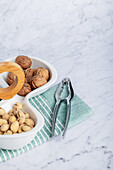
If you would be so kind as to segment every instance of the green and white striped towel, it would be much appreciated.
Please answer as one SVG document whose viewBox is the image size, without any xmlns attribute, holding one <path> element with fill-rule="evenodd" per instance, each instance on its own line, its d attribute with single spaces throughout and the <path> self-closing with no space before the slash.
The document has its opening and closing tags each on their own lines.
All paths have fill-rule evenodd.
<svg viewBox="0 0 113 170">
<path fill-rule="evenodd" d="M 29 99 L 30 104 L 34 106 L 43 116 L 45 121 L 45 123 L 42 129 L 38 132 L 33 141 L 26 146 L 20 149 L 16 150 L 8 150 L 0 149 L 0 162 L 2 162 L 12 158 L 21 154 L 49 140 L 50 138 L 51 140 L 51 136 L 52 118 L 52 113 L 55 103 L 55 99 L 54 95 L 56 91 L 58 85 L 56 85 L 42 94 L 35 97 Z M 76 95 L 75 95 L 71 103 L 71 112 L 69 124 L 68 128 L 70 128 L 73 126 L 74 126 L 92 115 L 93 113 L 90 107 L 86 104 Z M 62 103 L 60 106 L 57 119 L 56 121 L 55 134 L 55 135 L 59 135 L 62 130 L 63 130 L 65 122 L 66 112 L 66 103 Z M 64 93 L 67 93 L 66 89 Z"/>
</svg>

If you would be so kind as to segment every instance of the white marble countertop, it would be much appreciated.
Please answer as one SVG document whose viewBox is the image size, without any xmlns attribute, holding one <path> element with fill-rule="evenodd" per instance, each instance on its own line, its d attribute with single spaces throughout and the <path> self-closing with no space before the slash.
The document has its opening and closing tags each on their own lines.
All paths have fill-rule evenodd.
<svg viewBox="0 0 113 170">
<path fill-rule="evenodd" d="M 65 140 L 59 141 L 60 142 L 52 141 L 48 142 L 28 152 L 6 162 L 0 164 L 0 170 L 42 170 L 40 169 L 49 170 L 57 169 L 60 170 L 102 170 L 113 169 L 113 0 L 36 0 L 26 0 L 22 1 L 18 0 L 0 0 L 0 61 L 10 57 L 21 54 L 38 57 L 46 60 L 55 66 L 59 75 L 57 82 L 61 81 L 65 77 L 71 77 L 75 91 L 85 102 L 91 106 L 95 114 L 89 119 L 76 126 L 68 131 Z"/>
</svg>

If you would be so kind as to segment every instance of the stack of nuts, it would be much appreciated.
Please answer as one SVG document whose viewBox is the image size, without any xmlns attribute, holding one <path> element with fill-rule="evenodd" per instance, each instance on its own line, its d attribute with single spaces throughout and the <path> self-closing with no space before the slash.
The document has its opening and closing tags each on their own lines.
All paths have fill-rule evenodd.
<svg viewBox="0 0 113 170">
<path fill-rule="evenodd" d="M 22 56 L 18 56 L 15 60 L 15 62 L 21 66 L 24 71 L 25 75 L 25 82 L 22 88 L 18 93 L 20 96 L 25 96 L 30 92 L 35 89 L 40 87 L 48 82 L 49 78 L 49 73 L 48 69 L 44 68 L 45 67 L 40 67 L 36 69 L 30 68 L 32 64 L 32 63 L 31 59 L 27 56 L 20 55 Z M 7 77 L 7 82 L 10 86 L 16 79 L 16 75 L 15 74 L 10 72 Z"/>
<path fill-rule="evenodd" d="M 35 125 L 34 121 L 31 119 L 29 114 L 25 112 L 22 111 L 22 105 L 19 103 L 15 103 L 17 104 L 14 104 L 12 109 L 11 109 L 7 115 L 6 111 L 4 109 L 0 108 L 0 135 L 7 135 L 19 133 L 26 132 L 32 129 Z"/>
</svg>

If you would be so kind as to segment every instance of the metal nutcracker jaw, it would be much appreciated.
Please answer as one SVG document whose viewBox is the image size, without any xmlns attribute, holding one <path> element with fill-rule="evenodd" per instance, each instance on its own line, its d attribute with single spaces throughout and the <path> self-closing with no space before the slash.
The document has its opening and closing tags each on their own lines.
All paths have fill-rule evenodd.
<svg viewBox="0 0 113 170">
<path fill-rule="evenodd" d="M 53 111 L 52 124 L 52 138 L 54 135 L 55 127 L 56 119 L 58 111 L 59 108 L 62 101 L 66 100 L 67 108 L 67 112 L 65 124 L 62 136 L 64 138 L 68 125 L 70 116 L 70 112 L 71 108 L 70 106 L 71 102 L 70 104 L 72 97 L 73 99 L 74 94 L 74 90 L 73 90 L 71 82 L 69 78 L 64 78 L 58 87 L 55 95 L 56 101 L 56 103 Z M 63 98 L 62 96 L 61 98 L 61 94 L 63 90 L 64 86 L 65 85 L 66 85 L 68 89 L 68 96 Z"/>
</svg>

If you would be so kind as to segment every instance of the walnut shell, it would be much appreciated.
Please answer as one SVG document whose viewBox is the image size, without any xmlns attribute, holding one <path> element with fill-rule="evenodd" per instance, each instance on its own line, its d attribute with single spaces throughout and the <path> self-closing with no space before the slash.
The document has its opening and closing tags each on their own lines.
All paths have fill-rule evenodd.
<svg viewBox="0 0 113 170">
<path fill-rule="evenodd" d="M 14 73 L 10 72 L 9 71 L 7 78 L 7 82 L 9 85 L 13 84 L 13 83 L 16 79 L 17 77 Z M 25 83 L 27 83 L 27 79 L 25 77 Z"/>
<path fill-rule="evenodd" d="M 28 83 L 24 83 L 23 87 L 22 88 L 18 93 L 20 96 L 26 96 L 30 91 L 31 93 L 31 87 Z"/>
<path fill-rule="evenodd" d="M 32 88 L 36 89 L 37 88 L 47 83 L 46 79 L 45 79 L 42 77 L 38 75 L 36 75 L 32 77 L 32 81 L 31 82 Z"/>
<path fill-rule="evenodd" d="M 21 55 L 19 56 L 17 56 L 16 60 L 15 58 L 16 63 L 20 65 L 23 69 L 26 69 L 30 67 L 32 63 L 31 59 L 27 56 Z"/>
<path fill-rule="evenodd" d="M 39 68 L 35 71 L 35 75 L 38 75 L 44 78 L 48 81 L 49 77 L 49 73 L 48 69 L 44 68 L 45 67 L 41 67 Z"/>
<path fill-rule="evenodd" d="M 25 77 L 28 83 L 31 83 L 31 80 L 33 76 L 35 71 L 37 70 L 35 69 L 29 68 L 25 70 Z"/>
<path fill-rule="evenodd" d="M 17 77 L 14 73 L 10 72 L 9 71 L 7 78 L 7 82 L 9 85 L 13 84 L 13 83 L 16 79 Z"/>
</svg>

